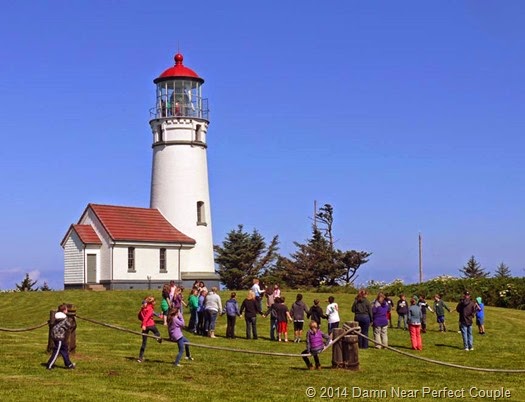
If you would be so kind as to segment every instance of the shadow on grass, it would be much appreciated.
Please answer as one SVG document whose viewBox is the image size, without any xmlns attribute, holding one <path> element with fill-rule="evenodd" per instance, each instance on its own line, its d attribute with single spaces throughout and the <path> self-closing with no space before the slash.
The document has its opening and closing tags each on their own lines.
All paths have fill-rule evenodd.
<svg viewBox="0 0 525 402">
<path fill-rule="evenodd" d="M 137 357 L 133 357 L 129 356 L 124 358 L 127 359 L 125 360 L 136 362 L 138 363 L 136 364 L 159 363 L 166 363 L 166 361 L 164 360 L 160 360 L 144 359 L 142 363 L 140 363 L 137 361 L 138 359 Z"/>
<path fill-rule="evenodd" d="M 463 347 L 454 345 L 444 344 L 440 344 L 438 343 L 434 345 L 437 347 L 447 347 L 449 348 L 463 350 Z"/>
</svg>

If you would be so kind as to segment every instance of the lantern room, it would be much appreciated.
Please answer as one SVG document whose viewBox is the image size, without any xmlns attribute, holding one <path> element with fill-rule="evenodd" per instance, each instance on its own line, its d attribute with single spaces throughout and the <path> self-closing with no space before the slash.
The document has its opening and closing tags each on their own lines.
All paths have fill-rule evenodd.
<svg viewBox="0 0 525 402">
<path fill-rule="evenodd" d="M 177 53 L 174 58 L 175 65 L 166 70 L 157 78 L 153 81 L 156 85 L 156 106 L 150 110 L 151 117 L 155 119 L 162 118 L 171 118 L 175 117 L 196 118 L 208 121 L 208 99 L 202 97 L 202 85 L 205 81 L 197 75 L 193 70 L 183 65 L 183 54 Z"/>
</svg>

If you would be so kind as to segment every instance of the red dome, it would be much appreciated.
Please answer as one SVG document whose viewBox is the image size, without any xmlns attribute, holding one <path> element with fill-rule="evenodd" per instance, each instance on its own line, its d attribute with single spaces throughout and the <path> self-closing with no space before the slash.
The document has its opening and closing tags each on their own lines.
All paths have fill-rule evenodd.
<svg viewBox="0 0 525 402">
<path fill-rule="evenodd" d="M 196 79 L 204 83 L 204 80 L 197 75 L 195 71 L 183 65 L 183 54 L 177 53 L 174 58 L 175 62 L 174 66 L 169 68 L 162 73 L 159 77 L 154 80 L 154 83 L 174 78 L 191 78 Z"/>
</svg>

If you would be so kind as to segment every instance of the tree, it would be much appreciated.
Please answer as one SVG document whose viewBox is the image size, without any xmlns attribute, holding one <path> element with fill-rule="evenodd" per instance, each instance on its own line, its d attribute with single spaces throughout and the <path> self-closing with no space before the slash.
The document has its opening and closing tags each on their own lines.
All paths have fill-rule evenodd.
<svg viewBox="0 0 525 402">
<path fill-rule="evenodd" d="M 278 236 L 274 236 L 269 245 L 267 245 L 263 236 L 255 229 L 251 234 L 244 231 L 242 225 L 238 225 L 237 230 L 230 231 L 221 245 L 214 245 L 215 257 L 215 261 L 218 266 L 217 272 L 219 275 L 222 283 L 229 289 L 247 289 L 251 287 L 252 279 L 264 275 L 272 266 L 278 255 Z"/>
<path fill-rule="evenodd" d="M 339 260 L 344 268 L 344 273 L 340 279 L 347 285 L 353 283 L 356 278 L 354 278 L 358 270 L 361 266 L 369 261 L 369 257 L 373 254 L 371 252 L 351 250 L 340 252 Z"/>
<path fill-rule="evenodd" d="M 463 268 L 459 270 L 463 275 L 463 278 L 485 278 L 489 276 L 489 275 L 480 265 L 476 260 L 474 256 L 471 256 L 467 263 Z"/>
<path fill-rule="evenodd" d="M 16 284 L 16 288 L 20 291 L 36 291 L 37 289 L 32 288 L 36 285 L 37 281 L 35 280 L 31 280 L 28 273 L 26 273 L 26 275 L 22 282 L 20 284 Z"/>
<path fill-rule="evenodd" d="M 502 262 L 501 262 L 496 269 L 494 276 L 496 278 L 501 278 L 505 279 L 507 278 L 511 278 L 512 276 L 511 272 L 508 266 Z"/>
<path fill-rule="evenodd" d="M 39 290 L 42 291 L 52 291 L 52 290 L 48 285 L 48 283 L 44 281 L 43 287 L 42 285 Z"/>
</svg>

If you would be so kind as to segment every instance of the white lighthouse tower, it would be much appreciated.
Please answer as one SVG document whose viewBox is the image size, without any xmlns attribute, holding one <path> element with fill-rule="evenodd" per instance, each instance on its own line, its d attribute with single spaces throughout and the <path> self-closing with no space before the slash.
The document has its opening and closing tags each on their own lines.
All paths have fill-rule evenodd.
<svg viewBox="0 0 525 402">
<path fill-rule="evenodd" d="M 185 253 L 184 260 L 180 262 L 179 280 L 186 282 L 197 280 L 217 281 L 214 264 L 211 217 L 207 163 L 208 102 L 202 95 L 202 86 L 205 81 L 189 68 L 183 65 L 183 56 L 179 52 L 175 57 L 175 65 L 164 71 L 154 82 L 156 86 L 156 105 L 151 111 L 152 119 L 150 123 L 153 135 L 153 150 L 152 173 L 150 207 L 159 210 L 172 225 L 196 241 L 195 247 Z"/>
</svg>

